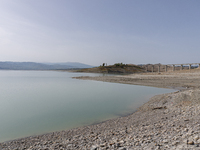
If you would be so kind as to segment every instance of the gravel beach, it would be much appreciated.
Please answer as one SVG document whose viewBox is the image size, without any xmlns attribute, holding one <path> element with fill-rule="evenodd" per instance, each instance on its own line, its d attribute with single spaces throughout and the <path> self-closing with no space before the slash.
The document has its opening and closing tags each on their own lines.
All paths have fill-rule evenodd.
<svg viewBox="0 0 200 150">
<path fill-rule="evenodd" d="M 134 150 L 177 149 L 200 149 L 200 69 L 194 69 L 190 71 L 179 71 L 163 73 L 147 73 L 127 75 L 113 76 L 89 77 L 76 77 L 76 79 L 94 80 L 107 82 L 111 82 L 159 87 L 166 88 L 175 88 L 180 90 L 176 91 L 176 92 L 153 96 L 150 101 L 141 106 L 136 112 L 127 116 L 109 120 L 93 125 L 73 129 L 65 131 L 55 132 L 36 136 L 28 137 L 11 141 L 0 143 L 0 149 L 6 150 L 9 149 L 25 149 L 45 150 L 58 149 L 75 149 L 98 150 L 112 149 L 129 150 Z"/>
</svg>

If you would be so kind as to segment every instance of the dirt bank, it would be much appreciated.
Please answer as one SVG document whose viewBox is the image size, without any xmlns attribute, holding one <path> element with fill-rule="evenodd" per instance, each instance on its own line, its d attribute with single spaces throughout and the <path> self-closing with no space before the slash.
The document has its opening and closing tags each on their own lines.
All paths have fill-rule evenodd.
<svg viewBox="0 0 200 150">
<path fill-rule="evenodd" d="M 199 88 L 200 86 L 200 70 L 198 69 L 190 71 L 181 71 L 162 73 L 144 73 L 127 75 L 111 76 L 105 76 L 93 77 L 89 76 L 73 77 L 77 79 L 90 80 L 94 80 L 107 82 L 111 82 L 127 84 L 141 85 L 148 86 L 156 87 L 169 88 L 179 87 L 190 88 Z"/>
</svg>

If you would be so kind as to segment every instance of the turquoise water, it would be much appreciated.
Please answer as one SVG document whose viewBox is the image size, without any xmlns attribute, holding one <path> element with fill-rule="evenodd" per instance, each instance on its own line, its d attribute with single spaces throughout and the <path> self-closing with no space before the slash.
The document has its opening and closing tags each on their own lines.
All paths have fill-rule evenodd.
<svg viewBox="0 0 200 150">
<path fill-rule="evenodd" d="M 69 129 L 94 123 L 117 117 L 129 113 L 133 112 L 144 103 L 148 101 L 150 97 L 154 95 L 173 91 L 173 90 L 149 87 L 104 82 L 73 79 L 70 77 L 87 75 L 94 76 L 99 76 L 100 74 L 71 73 L 67 72 L 44 71 L 0 71 L 0 142 L 28 136 L 41 134 L 49 132 Z"/>
</svg>

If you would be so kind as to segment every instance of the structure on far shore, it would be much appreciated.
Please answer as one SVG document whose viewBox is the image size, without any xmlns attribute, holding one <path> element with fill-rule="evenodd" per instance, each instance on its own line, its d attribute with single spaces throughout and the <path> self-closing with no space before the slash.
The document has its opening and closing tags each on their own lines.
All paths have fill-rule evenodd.
<svg viewBox="0 0 200 150">
<path fill-rule="evenodd" d="M 74 72 L 81 72 L 98 73 L 102 73 L 119 74 L 128 74 L 137 73 L 154 72 L 163 72 L 183 70 L 190 70 L 194 68 L 200 68 L 200 63 L 181 64 L 165 64 L 165 65 L 158 63 L 160 64 L 145 64 L 137 65 L 131 64 L 115 63 L 117 64 L 107 66 L 107 63 L 104 63 L 98 67 L 91 68 L 79 69 Z"/>
<path fill-rule="evenodd" d="M 191 70 L 193 68 L 200 68 L 200 63 L 191 63 L 189 64 L 169 64 L 165 65 L 159 64 L 152 64 L 142 65 L 146 70 L 148 72 L 165 72 L 169 71 L 182 70 Z"/>
</svg>

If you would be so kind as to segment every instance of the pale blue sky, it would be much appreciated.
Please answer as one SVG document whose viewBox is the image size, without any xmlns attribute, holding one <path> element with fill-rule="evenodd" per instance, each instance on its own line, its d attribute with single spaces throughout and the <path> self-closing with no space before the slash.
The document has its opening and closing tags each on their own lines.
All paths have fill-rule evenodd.
<svg viewBox="0 0 200 150">
<path fill-rule="evenodd" d="M 23 61 L 46 62 L 80 62 L 92 65 L 99 65 L 104 62 L 110 64 L 119 62 L 136 64 L 155 63 L 171 64 L 174 63 L 187 63 L 200 62 L 200 0 L 0 0 L 0 61 Z"/>
</svg>

